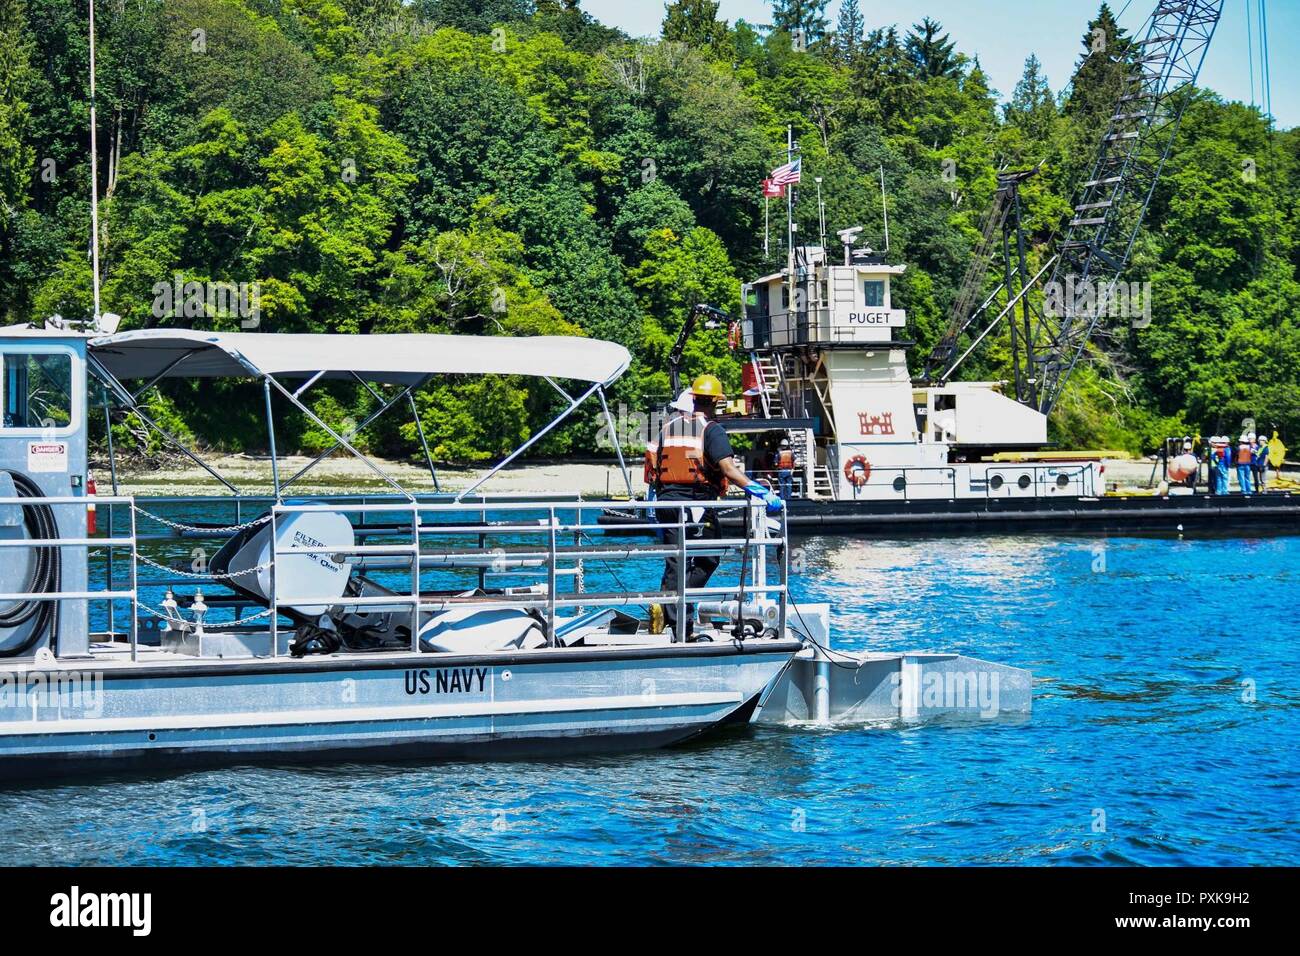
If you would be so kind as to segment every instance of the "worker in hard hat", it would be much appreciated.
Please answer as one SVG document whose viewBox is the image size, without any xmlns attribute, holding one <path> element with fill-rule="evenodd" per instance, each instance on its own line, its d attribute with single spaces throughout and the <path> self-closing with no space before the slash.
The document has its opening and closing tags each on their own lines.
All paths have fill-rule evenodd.
<svg viewBox="0 0 1300 956">
<path fill-rule="evenodd" d="M 1268 438 L 1262 434 L 1259 434 L 1252 450 L 1252 469 L 1255 489 L 1262 494 L 1265 490 L 1267 485 L 1267 471 L 1270 451 Z"/>
<path fill-rule="evenodd" d="M 777 473 L 780 492 L 780 496 L 785 500 L 790 500 L 793 495 L 793 476 L 796 465 L 796 460 L 792 446 L 788 437 L 783 437 L 780 441 L 774 460 Z"/>
<path fill-rule="evenodd" d="M 1229 464 L 1231 456 L 1231 445 L 1227 436 L 1223 436 L 1221 440 L 1212 443 L 1210 449 L 1210 457 L 1212 476 L 1211 482 L 1213 494 L 1226 496 L 1229 492 Z"/>
<path fill-rule="evenodd" d="M 722 385 L 714 375 L 704 374 L 696 378 L 690 387 L 695 410 L 671 414 L 660 430 L 655 454 L 654 487 L 656 500 L 666 502 L 712 501 L 724 497 L 730 483 L 765 502 L 770 512 L 780 512 L 782 499 L 748 477 L 735 461 L 727 430 L 715 420 L 716 407 L 724 398 Z M 687 540 L 718 539 L 722 533 L 716 509 L 686 508 L 685 520 Z M 703 588 L 720 563 L 717 555 L 687 556 L 686 587 Z M 693 640 L 693 609 L 688 606 L 687 619 L 679 630 L 677 603 L 672 601 L 661 609 L 665 625 L 673 629 L 675 639 Z M 665 544 L 678 544 L 678 524 L 684 519 L 679 509 L 656 508 L 656 518 L 662 525 Z M 661 590 L 677 591 L 679 567 L 676 555 L 666 557 Z M 652 631 L 657 622 L 652 610 Z"/>
<path fill-rule="evenodd" d="M 1249 497 L 1252 493 L 1252 471 L 1253 461 L 1252 444 L 1254 436 L 1243 432 L 1238 442 L 1235 455 L 1235 459 L 1239 488 L 1242 495 Z"/>
<path fill-rule="evenodd" d="M 1183 440 L 1181 448 L 1180 456 L 1194 456 L 1194 442 L 1192 436 L 1188 435 Z M 1199 464 L 1198 467 L 1191 470 L 1190 474 L 1184 479 L 1183 483 L 1194 492 L 1196 486 L 1199 468 Z"/>
</svg>

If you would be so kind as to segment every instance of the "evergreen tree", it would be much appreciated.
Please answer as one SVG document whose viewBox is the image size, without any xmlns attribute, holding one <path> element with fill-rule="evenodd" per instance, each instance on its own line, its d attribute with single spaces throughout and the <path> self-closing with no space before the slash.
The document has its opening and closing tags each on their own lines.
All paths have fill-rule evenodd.
<svg viewBox="0 0 1300 956">
<path fill-rule="evenodd" d="M 32 44 L 25 34 L 23 0 L 0 0 L 0 297 L 0 322 L 7 324 L 22 320 L 16 311 L 26 303 L 15 300 L 15 281 L 22 269 L 23 257 L 15 247 L 25 224 L 32 225 L 31 217 L 24 214 L 37 158 L 31 144 L 29 95 L 35 76 L 31 63 Z"/>
<path fill-rule="evenodd" d="M 1103 2 L 1095 19 L 1090 22 L 1082 40 L 1083 50 L 1065 104 L 1065 113 L 1079 120 L 1090 127 L 1109 118 L 1121 93 L 1133 41 L 1119 25 L 1108 3 Z"/>
<path fill-rule="evenodd" d="M 1041 61 L 1032 53 L 1026 60 L 1022 77 L 1015 87 L 1012 98 L 1005 108 L 1004 115 L 1007 123 L 1020 129 L 1031 143 L 1038 144 L 1044 143 L 1050 136 L 1057 114 L 1054 94 L 1048 80 L 1043 71 Z"/>
<path fill-rule="evenodd" d="M 927 17 L 920 24 L 914 25 L 906 38 L 905 49 L 912 64 L 919 74 L 928 77 L 956 77 L 960 71 L 960 62 L 955 54 L 955 44 L 942 30 L 942 24 Z"/>
<path fill-rule="evenodd" d="M 857 111 L 866 120 L 877 123 L 888 122 L 908 115 L 919 94 L 918 84 L 906 50 L 896 28 L 890 27 L 873 30 L 864 40 L 852 68 L 851 88 L 857 101 Z"/>
<path fill-rule="evenodd" d="M 829 21 L 825 13 L 830 0 L 773 0 L 773 28 L 793 36 L 801 36 L 804 47 L 812 47 L 824 41 L 829 29 Z"/>
<path fill-rule="evenodd" d="M 661 31 L 664 40 L 683 43 L 698 48 L 707 48 L 717 52 L 722 48 L 726 41 L 728 33 L 727 24 L 717 18 L 720 0 L 674 0 L 667 5 Z"/>
<path fill-rule="evenodd" d="M 841 5 L 833 38 L 833 47 L 835 58 L 842 63 L 851 63 L 863 41 L 865 29 L 865 19 L 862 13 L 859 0 L 841 0 Z"/>
<path fill-rule="evenodd" d="M 434 24 L 454 27 L 473 33 L 487 33 L 496 25 L 524 20 L 529 16 L 529 5 L 527 0 L 418 0 L 414 8 Z M 555 13 L 560 13 L 559 5 L 555 4 Z"/>
</svg>

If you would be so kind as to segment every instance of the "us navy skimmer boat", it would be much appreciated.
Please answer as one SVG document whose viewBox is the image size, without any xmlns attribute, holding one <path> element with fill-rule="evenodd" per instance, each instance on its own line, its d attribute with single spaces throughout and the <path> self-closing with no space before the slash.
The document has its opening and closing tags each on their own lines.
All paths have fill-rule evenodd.
<svg viewBox="0 0 1300 956">
<path fill-rule="evenodd" d="M 698 505 L 747 515 L 744 532 L 720 541 L 637 542 L 605 537 L 596 520 L 608 502 L 490 498 L 478 488 L 594 395 L 608 418 L 604 389 L 627 369 L 629 354 L 617 344 L 577 338 L 480 338 L 431 335 L 289 335 L 158 329 L 111 334 L 63 326 L 0 329 L 0 778 L 251 761 L 511 757 L 661 746 L 750 721 L 815 722 L 923 719 L 936 714 L 1023 714 L 1030 708 L 1028 672 L 941 653 L 844 653 L 832 648 L 827 606 L 796 606 L 789 600 L 785 516 L 770 519 L 736 498 Z M 542 376 L 562 397 L 562 413 L 464 492 L 443 495 L 417 415 L 413 425 L 429 464 L 432 492 L 409 492 L 355 448 L 356 432 L 396 406 L 415 410 L 413 394 L 433 377 L 451 373 Z M 239 378 L 262 385 L 273 477 L 271 494 L 247 494 L 152 421 L 140 397 L 165 378 Z M 120 493 L 109 428 L 112 494 L 89 498 L 88 430 L 129 416 L 179 448 L 222 485 L 222 494 L 147 499 Z M 388 490 L 371 496 L 292 497 L 292 489 L 317 463 L 339 448 L 363 460 Z M 336 432 L 308 405 L 312 388 L 325 379 L 360 382 L 375 401 L 375 412 L 351 432 Z M 275 406 L 306 416 L 336 444 L 293 476 L 280 475 Z M 710 587 L 658 589 L 664 556 L 689 557 L 706 549 L 724 560 Z M 697 614 L 705 641 L 687 643 L 651 631 L 644 609 L 667 601 Z M 653 502 L 631 505 L 651 530 Z M 700 521 L 702 512 L 688 508 L 680 522 Z"/>
</svg>

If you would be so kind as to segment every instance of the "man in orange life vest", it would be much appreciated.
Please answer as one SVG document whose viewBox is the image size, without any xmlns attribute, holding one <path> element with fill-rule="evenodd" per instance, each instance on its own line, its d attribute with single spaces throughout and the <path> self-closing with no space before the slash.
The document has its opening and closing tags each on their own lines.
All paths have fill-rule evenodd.
<svg viewBox="0 0 1300 956">
<path fill-rule="evenodd" d="M 705 374 L 695 379 L 691 389 L 695 409 L 693 413 L 680 412 L 668 418 L 661 429 L 654 457 L 654 487 L 657 501 L 711 501 L 725 496 L 729 482 L 733 483 L 751 495 L 763 499 L 770 512 L 779 512 L 782 506 L 781 498 L 747 477 L 733 459 L 733 452 L 725 429 L 713 419 L 717 402 L 723 399 L 722 385 L 715 376 Z M 687 537 L 696 540 L 721 538 L 721 530 L 716 509 L 686 509 Z M 703 555 L 687 558 L 686 583 L 687 588 L 703 588 L 719 564 L 719 556 Z M 679 510 L 658 508 L 655 517 L 664 524 L 663 535 L 665 544 L 678 544 L 676 524 L 682 519 Z M 668 556 L 660 590 L 674 592 L 677 588 L 678 562 L 677 556 Z M 677 604 L 671 601 L 663 608 L 666 625 L 672 628 L 676 639 L 681 639 L 683 632 L 678 630 Z M 684 634 L 687 641 L 693 640 L 693 610 L 688 606 Z"/>
<path fill-rule="evenodd" d="M 793 475 L 796 464 L 796 460 L 789 438 L 782 438 L 777 452 L 774 456 L 774 462 L 777 470 L 780 494 L 785 501 L 793 497 Z"/>
</svg>

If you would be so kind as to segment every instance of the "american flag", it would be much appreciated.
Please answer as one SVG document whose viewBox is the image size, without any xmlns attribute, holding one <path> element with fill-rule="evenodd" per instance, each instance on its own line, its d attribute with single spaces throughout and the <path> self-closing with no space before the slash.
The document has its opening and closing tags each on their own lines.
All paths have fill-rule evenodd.
<svg viewBox="0 0 1300 956">
<path fill-rule="evenodd" d="M 801 156 L 791 162 L 777 168 L 770 175 L 771 182 L 776 185 L 785 186 L 799 183 L 801 179 Z"/>
</svg>

